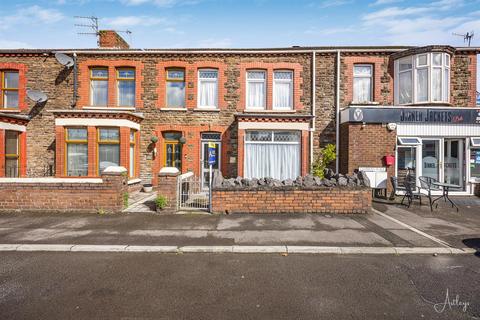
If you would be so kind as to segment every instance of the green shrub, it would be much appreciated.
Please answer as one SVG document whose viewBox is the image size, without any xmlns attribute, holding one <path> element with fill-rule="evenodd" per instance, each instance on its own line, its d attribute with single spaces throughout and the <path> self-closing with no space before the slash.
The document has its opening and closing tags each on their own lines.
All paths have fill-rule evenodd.
<svg viewBox="0 0 480 320">
<path fill-rule="evenodd" d="M 320 150 L 320 153 L 317 158 L 314 162 L 312 166 L 312 174 L 321 178 L 324 178 L 324 172 L 327 167 L 336 159 L 336 146 L 333 144 L 327 144 L 326 147 Z"/>
<path fill-rule="evenodd" d="M 158 195 L 156 199 L 155 198 L 155 203 L 157 208 L 163 209 L 167 206 L 168 202 L 166 197 L 162 195 Z"/>
<path fill-rule="evenodd" d="M 123 204 L 125 208 L 128 207 L 129 201 L 129 193 L 127 192 L 126 191 L 123 195 Z"/>
</svg>

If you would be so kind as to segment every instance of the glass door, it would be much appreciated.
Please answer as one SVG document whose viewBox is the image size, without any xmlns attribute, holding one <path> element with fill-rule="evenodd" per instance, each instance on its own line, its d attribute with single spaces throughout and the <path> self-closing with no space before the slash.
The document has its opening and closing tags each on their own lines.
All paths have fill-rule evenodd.
<svg viewBox="0 0 480 320">
<path fill-rule="evenodd" d="M 397 146 L 397 177 L 399 186 L 403 186 L 406 177 L 408 173 L 415 178 L 417 174 L 416 175 L 417 168 L 416 164 L 417 158 L 417 146 Z"/>
<path fill-rule="evenodd" d="M 464 141 L 461 139 L 444 139 L 444 182 L 447 183 L 457 185 L 463 189 L 464 185 Z"/>
<path fill-rule="evenodd" d="M 440 152 L 440 139 L 422 139 L 422 176 L 430 177 L 440 181 L 440 168 L 442 164 L 440 160 L 441 153 Z"/>
<path fill-rule="evenodd" d="M 208 151 L 208 144 L 213 142 L 215 145 L 215 151 L 217 155 L 216 161 L 212 166 L 212 170 L 220 169 L 221 158 L 220 160 L 221 155 L 220 150 L 221 152 L 221 145 L 220 141 L 201 141 L 201 169 L 202 189 L 208 189 L 209 185 L 209 174 Z"/>
</svg>

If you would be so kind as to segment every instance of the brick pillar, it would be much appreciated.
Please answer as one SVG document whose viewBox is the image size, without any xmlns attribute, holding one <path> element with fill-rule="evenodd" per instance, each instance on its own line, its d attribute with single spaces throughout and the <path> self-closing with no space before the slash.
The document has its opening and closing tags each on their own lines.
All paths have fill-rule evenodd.
<svg viewBox="0 0 480 320">
<path fill-rule="evenodd" d="M 237 176 L 239 176 L 243 177 L 244 175 L 244 142 L 245 130 L 241 129 L 238 129 L 237 153 Z"/>
<path fill-rule="evenodd" d="M 97 156 L 96 152 L 97 144 L 97 131 L 95 126 L 88 126 L 87 130 L 88 132 L 87 138 L 88 160 L 88 176 L 90 177 L 94 177 L 99 175 L 97 171 Z"/>
<path fill-rule="evenodd" d="M 106 187 L 110 192 L 113 199 L 113 205 L 111 209 L 112 212 L 120 212 L 124 209 L 125 205 L 124 198 L 128 196 L 128 176 L 127 169 L 123 167 L 117 167 L 112 166 L 107 168 L 101 173 L 101 177 Z"/>
<path fill-rule="evenodd" d="M 166 167 L 161 169 L 158 175 L 158 181 L 157 194 L 167 197 L 167 206 L 164 210 L 165 213 L 171 212 L 175 212 L 177 203 L 177 185 L 178 177 L 181 173 L 175 168 Z"/>
<path fill-rule="evenodd" d="M 120 127 L 120 166 L 127 168 L 129 168 L 129 156 L 130 136 L 130 128 L 126 127 Z"/>
</svg>

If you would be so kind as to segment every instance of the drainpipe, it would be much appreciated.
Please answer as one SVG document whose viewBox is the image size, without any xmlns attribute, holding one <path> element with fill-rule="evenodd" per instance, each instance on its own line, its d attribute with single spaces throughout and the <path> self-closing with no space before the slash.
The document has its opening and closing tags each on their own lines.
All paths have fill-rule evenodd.
<svg viewBox="0 0 480 320">
<path fill-rule="evenodd" d="M 77 90 L 78 92 L 77 85 L 78 72 L 77 65 L 77 54 L 75 51 L 73 54 L 74 65 L 73 68 L 73 94 L 71 106 L 72 108 L 76 107 L 77 99 Z"/>
<path fill-rule="evenodd" d="M 337 72 L 336 77 L 337 75 L 336 84 L 336 117 L 335 115 L 336 128 L 336 173 L 339 173 L 339 144 L 340 122 L 340 75 L 341 67 L 340 69 L 341 56 L 340 58 L 341 51 L 337 49 Z"/>
<path fill-rule="evenodd" d="M 310 138 L 310 167 L 308 171 L 311 172 L 311 168 L 313 164 L 314 158 L 314 151 L 313 153 L 314 145 L 314 139 L 316 124 L 315 126 L 316 104 L 316 51 L 312 51 L 312 86 L 311 84 L 312 91 L 312 106 L 311 113 L 312 117 L 311 121 Z"/>
</svg>

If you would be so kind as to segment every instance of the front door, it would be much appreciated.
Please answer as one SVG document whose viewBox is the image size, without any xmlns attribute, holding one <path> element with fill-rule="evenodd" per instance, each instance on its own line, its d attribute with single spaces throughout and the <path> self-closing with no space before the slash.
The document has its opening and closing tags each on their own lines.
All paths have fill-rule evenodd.
<svg viewBox="0 0 480 320">
<path fill-rule="evenodd" d="M 458 185 L 463 189 L 464 185 L 464 140 L 460 139 L 444 139 L 444 182 L 451 184 Z"/>
<path fill-rule="evenodd" d="M 215 150 L 217 155 L 216 161 L 212 166 L 212 170 L 216 169 L 220 170 L 221 156 L 221 141 L 201 141 L 201 148 L 202 151 L 201 156 L 201 169 L 202 189 L 208 189 L 209 185 L 209 174 L 208 151 L 208 143 L 215 143 Z"/>
<path fill-rule="evenodd" d="M 441 143 L 440 145 L 441 139 L 422 139 L 422 175 L 428 177 L 433 178 L 440 181 L 440 168 L 442 164 L 440 158 L 441 154 L 440 149 Z"/>
</svg>

